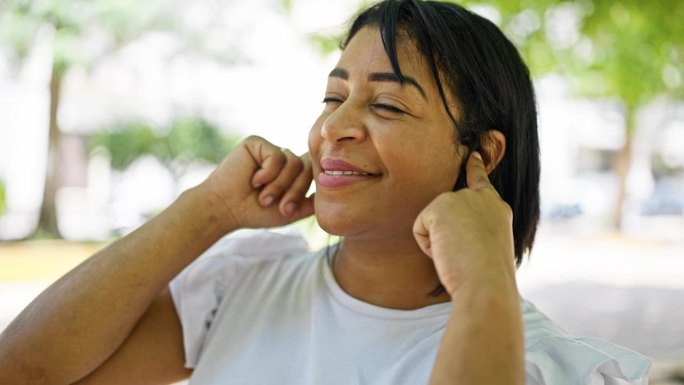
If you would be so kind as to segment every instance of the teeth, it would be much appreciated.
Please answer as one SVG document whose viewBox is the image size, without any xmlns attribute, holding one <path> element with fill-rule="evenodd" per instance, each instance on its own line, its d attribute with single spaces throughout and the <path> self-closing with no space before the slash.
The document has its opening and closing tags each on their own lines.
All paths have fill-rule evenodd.
<svg viewBox="0 0 684 385">
<path fill-rule="evenodd" d="M 356 176 L 368 176 L 372 174 L 370 174 L 365 172 L 347 171 L 329 170 L 325 170 L 323 171 L 326 175 L 337 176 L 347 175 Z"/>
</svg>

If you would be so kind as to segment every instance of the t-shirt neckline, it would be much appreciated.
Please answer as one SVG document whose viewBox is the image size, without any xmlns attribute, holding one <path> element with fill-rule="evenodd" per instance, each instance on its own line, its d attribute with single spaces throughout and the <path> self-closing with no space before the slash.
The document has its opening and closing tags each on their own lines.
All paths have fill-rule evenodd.
<svg viewBox="0 0 684 385">
<path fill-rule="evenodd" d="M 388 308 L 383 307 L 365 302 L 352 296 L 343 290 L 336 279 L 326 256 L 327 247 L 318 252 L 319 268 L 323 270 L 324 283 L 328 291 L 335 301 L 344 307 L 352 311 L 373 317 L 395 319 L 399 320 L 404 319 L 411 319 L 437 317 L 448 315 L 451 309 L 451 303 L 447 302 L 430 305 L 417 309 L 407 310 Z"/>
</svg>

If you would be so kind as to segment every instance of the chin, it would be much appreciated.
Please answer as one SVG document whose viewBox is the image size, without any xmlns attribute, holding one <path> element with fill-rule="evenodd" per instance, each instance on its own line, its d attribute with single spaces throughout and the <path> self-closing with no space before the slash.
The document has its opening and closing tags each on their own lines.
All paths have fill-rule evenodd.
<svg viewBox="0 0 684 385">
<path fill-rule="evenodd" d="M 344 237 L 348 239 L 384 239 L 402 237 L 411 237 L 413 240 L 412 229 L 412 221 L 407 221 L 403 226 L 399 224 L 405 222 L 402 218 L 392 218 L 389 222 L 377 220 L 383 216 L 378 213 L 351 212 L 336 205 L 320 207 L 324 205 L 316 205 L 315 217 L 320 227 L 327 233 L 336 236 Z"/>
<path fill-rule="evenodd" d="M 326 233 L 337 236 L 347 236 L 354 231 L 352 231 L 350 224 L 346 223 L 347 222 L 344 217 L 340 215 L 336 215 L 332 213 L 328 213 L 322 212 L 323 210 L 316 210 L 316 219 L 318 224 Z"/>
<path fill-rule="evenodd" d="M 359 218 L 351 212 L 348 205 L 344 204 L 324 202 L 317 200 L 315 202 L 315 216 L 319 226 L 329 234 L 337 236 L 351 236 L 361 231 L 361 227 L 367 223 L 367 219 Z"/>
</svg>

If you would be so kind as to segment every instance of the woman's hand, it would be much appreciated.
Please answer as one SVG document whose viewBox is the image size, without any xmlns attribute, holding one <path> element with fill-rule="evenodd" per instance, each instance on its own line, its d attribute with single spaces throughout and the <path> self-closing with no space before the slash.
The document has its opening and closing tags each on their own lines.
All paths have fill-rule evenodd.
<svg viewBox="0 0 684 385">
<path fill-rule="evenodd" d="M 312 181 L 311 166 L 307 156 L 301 158 L 260 138 L 252 137 L 242 142 L 202 184 L 185 192 L 170 206 L 139 228 L 92 256 L 48 288 L 21 313 L 0 335 L 0 384 L 73 384 L 82 379 L 87 383 L 125 383 L 122 377 L 139 379 L 138 383 L 172 383 L 190 374 L 183 364 L 182 330 L 169 292 L 165 289 L 173 278 L 228 231 L 243 227 L 259 227 L 283 225 L 313 213 L 312 199 L 304 197 Z M 147 357 L 155 357 L 155 365 L 146 365 Z"/>
<path fill-rule="evenodd" d="M 219 220 L 226 221 L 226 229 L 265 227 L 285 225 L 313 214 L 313 197 L 305 197 L 312 180 L 311 163 L 308 154 L 298 157 L 288 150 L 277 147 L 260 137 L 252 136 L 240 143 L 199 187 L 205 191 L 203 195 L 212 202 L 219 216 Z"/>
<path fill-rule="evenodd" d="M 515 284 L 514 247 L 512 231 L 512 213 L 510 207 L 500 197 L 489 181 L 480 153 L 474 152 L 467 160 L 466 168 L 467 176 L 467 188 L 454 192 L 443 193 L 436 198 L 418 215 L 413 227 L 414 235 L 420 247 L 434 262 L 440 280 L 452 297 L 457 290 L 467 283 L 472 283 L 476 287 L 489 286 L 496 283 Z"/>
<path fill-rule="evenodd" d="M 522 318 L 515 278 L 511 209 L 501 198 L 490 183 L 482 160 L 478 153 L 474 153 L 466 160 L 467 188 L 442 194 L 433 200 L 418 216 L 413 227 L 414 235 L 423 251 L 433 259 L 440 280 L 452 298 L 452 310 L 442 338 L 431 376 L 430 385 L 440 385 L 462 383 L 492 384 L 524 384 L 524 343 Z"/>
</svg>

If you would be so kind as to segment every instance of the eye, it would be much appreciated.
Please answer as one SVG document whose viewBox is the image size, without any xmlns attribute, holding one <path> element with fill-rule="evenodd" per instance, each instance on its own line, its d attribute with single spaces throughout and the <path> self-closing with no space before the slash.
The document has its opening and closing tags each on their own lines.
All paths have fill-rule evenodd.
<svg viewBox="0 0 684 385">
<path fill-rule="evenodd" d="M 332 104 L 339 104 L 343 103 L 343 100 L 339 99 L 341 98 L 333 97 L 325 97 L 322 102 L 327 105 Z"/>
<path fill-rule="evenodd" d="M 388 104 L 382 103 L 373 103 L 375 104 L 371 104 L 371 108 L 377 110 L 377 109 L 386 111 L 391 113 L 400 114 L 405 114 L 406 112 L 401 109 L 398 108 Z"/>
</svg>

